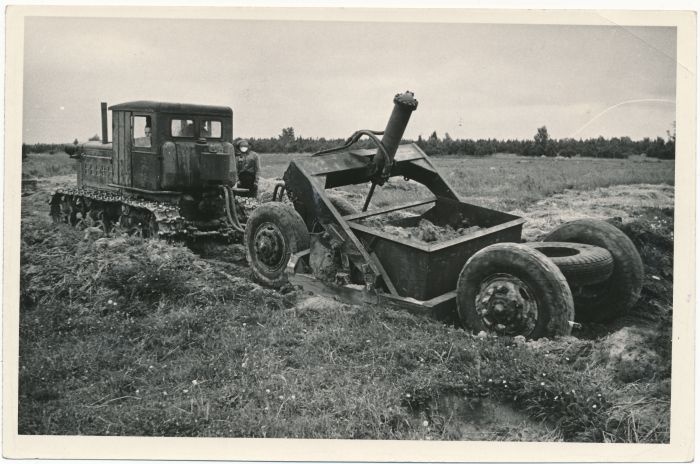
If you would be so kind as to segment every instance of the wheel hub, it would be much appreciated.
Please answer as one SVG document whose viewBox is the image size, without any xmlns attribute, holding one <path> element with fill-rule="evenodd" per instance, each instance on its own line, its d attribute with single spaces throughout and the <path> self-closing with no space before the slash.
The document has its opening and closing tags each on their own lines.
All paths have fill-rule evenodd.
<svg viewBox="0 0 700 464">
<path fill-rule="evenodd" d="M 485 327 L 492 331 L 505 335 L 528 335 L 536 326 L 538 315 L 537 304 L 533 292 L 526 283 L 517 277 L 507 274 L 497 274 L 485 280 L 482 285 L 479 293 L 476 298 L 476 308 Z"/>
<path fill-rule="evenodd" d="M 266 223 L 257 229 L 255 237 L 255 251 L 261 263 L 272 269 L 276 269 L 283 263 L 286 249 L 284 236 L 280 230 L 275 224 L 270 223 Z"/>
</svg>

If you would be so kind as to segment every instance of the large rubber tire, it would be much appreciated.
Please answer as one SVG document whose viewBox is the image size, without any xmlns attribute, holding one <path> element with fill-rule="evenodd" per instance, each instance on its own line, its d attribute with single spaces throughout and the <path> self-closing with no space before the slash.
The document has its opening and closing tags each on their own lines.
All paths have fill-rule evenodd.
<svg viewBox="0 0 700 464">
<path fill-rule="evenodd" d="M 580 322 L 603 322 L 624 314 L 637 302 L 640 296 L 644 277 L 643 263 L 639 254 L 633 243 L 621 230 L 606 222 L 595 220 L 583 219 L 566 223 L 552 232 L 546 237 L 546 241 L 572 242 L 592 245 L 604 248 L 610 252 L 613 258 L 613 271 L 609 279 L 602 283 L 590 286 L 574 287 L 573 291 L 577 317 Z"/>
<path fill-rule="evenodd" d="M 458 313 L 464 327 L 476 333 L 483 331 L 515 336 L 520 335 L 533 339 L 548 336 L 570 335 L 572 329 L 570 322 L 574 320 L 574 306 L 571 292 L 564 276 L 554 263 L 539 251 L 523 244 L 503 243 L 486 247 L 472 256 L 464 266 L 459 276 L 457 286 L 457 305 Z M 507 311 L 501 311 L 505 305 Z"/>
<path fill-rule="evenodd" d="M 596 284 L 606 281 L 612 275 L 614 261 L 610 252 L 603 248 L 584 244 L 565 242 L 530 242 L 524 244 L 539 251 L 549 258 L 561 271 L 567 280 L 570 288 Z"/>
<path fill-rule="evenodd" d="M 265 285 L 278 288 L 284 285 L 287 281 L 285 272 L 287 264 L 292 254 L 309 248 L 309 234 L 303 220 L 291 206 L 278 202 L 270 202 L 261 205 L 254 210 L 246 222 L 245 237 L 246 259 L 257 281 Z"/>
</svg>

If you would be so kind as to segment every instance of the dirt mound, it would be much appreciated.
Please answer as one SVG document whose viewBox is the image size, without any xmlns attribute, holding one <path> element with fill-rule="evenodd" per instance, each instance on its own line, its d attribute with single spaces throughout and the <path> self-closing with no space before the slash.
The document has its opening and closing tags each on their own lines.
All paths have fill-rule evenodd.
<svg viewBox="0 0 700 464">
<path fill-rule="evenodd" d="M 635 220 L 619 225 L 620 229 L 628 235 L 638 249 L 645 266 L 645 280 L 643 288 L 641 303 L 655 308 L 660 305 L 670 308 L 672 304 L 673 278 L 674 231 L 673 227 L 674 213 L 672 208 L 652 208 L 639 211 L 639 215 Z M 646 313 L 650 308 L 644 306 Z"/>
<path fill-rule="evenodd" d="M 668 338 L 668 347 L 663 350 L 670 350 L 670 338 L 673 298 L 673 255 L 674 249 L 673 210 L 669 208 L 648 208 L 638 210 L 638 216 L 632 220 L 616 224 L 620 229 L 628 235 L 639 252 L 643 262 L 645 275 L 640 299 L 627 315 L 614 322 L 614 328 L 619 328 L 625 325 L 644 325 L 658 328 L 656 332 L 659 336 Z M 661 344 L 666 345 L 666 341 Z"/>
</svg>

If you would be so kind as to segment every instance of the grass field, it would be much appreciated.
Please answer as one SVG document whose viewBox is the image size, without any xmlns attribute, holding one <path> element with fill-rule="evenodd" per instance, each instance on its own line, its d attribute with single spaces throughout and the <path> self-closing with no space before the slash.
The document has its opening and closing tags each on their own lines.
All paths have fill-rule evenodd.
<svg viewBox="0 0 700 464">
<path fill-rule="evenodd" d="M 645 163 L 615 160 L 435 159 L 462 196 L 506 209 L 519 208 L 539 221 L 541 212 L 552 222 L 562 217 L 562 205 L 575 205 L 592 195 L 601 208 L 577 211 L 582 215 L 626 214 L 623 227 L 640 250 L 647 272 L 642 298 L 630 315 L 607 326 L 585 325 L 573 337 L 524 343 L 505 337 L 481 338 L 427 318 L 372 306 L 354 306 L 297 291 L 282 293 L 255 285 L 240 257 L 228 259 L 220 249 L 198 254 L 183 246 L 133 237 L 86 239 L 80 231 L 50 223 L 46 201 L 50 187 L 65 178 L 52 177 L 40 182 L 38 191 L 23 197 L 20 285 L 19 433 L 24 434 L 329 438 L 633 442 L 668 442 L 670 430 L 670 380 L 673 231 L 672 187 L 652 184 L 673 184 L 673 162 Z M 286 155 L 262 155 L 266 178 L 282 174 Z M 414 188 L 385 187 L 375 204 L 420 193 Z M 42 166 L 46 159 L 29 157 L 36 176 L 64 174 Z"/>
<path fill-rule="evenodd" d="M 622 160 L 582 158 L 567 159 L 557 158 L 532 158 L 508 156 L 481 158 L 449 157 L 434 158 L 433 162 L 447 180 L 463 198 L 472 203 L 507 211 L 524 207 L 537 201 L 568 189 L 586 191 L 616 185 L 643 184 L 674 184 L 675 162 L 649 159 Z M 42 178 L 75 173 L 76 162 L 63 152 L 54 154 L 30 154 L 23 164 L 23 176 Z M 430 194 L 421 184 L 403 182 L 399 179 L 393 179 L 374 194 L 373 206 L 380 207 L 400 201 L 408 201 L 426 196 Z M 270 179 L 281 178 L 291 159 L 309 156 L 306 154 L 261 154 L 262 177 Z M 343 189 L 358 198 L 365 195 L 367 187 L 350 186 Z"/>
<path fill-rule="evenodd" d="M 477 158 L 459 157 L 445 157 L 433 158 L 434 163 L 453 188 L 469 202 L 493 208 L 508 210 L 520 208 L 551 195 L 568 189 L 588 190 L 615 185 L 638 184 L 674 184 L 675 163 L 671 161 L 627 160 L 580 158 L 531 158 L 514 156 Z M 384 206 L 397 201 L 407 201 L 429 195 L 427 189 L 416 183 L 407 184 L 400 179 L 392 179 L 385 187 L 377 189 L 373 206 Z M 291 159 L 305 155 L 263 154 L 261 160 L 265 177 L 280 178 Z M 367 186 L 344 188 L 352 192 L 365 195 Z"/>
<path fill-rule="evenodd" d="M 54 154 L 43 153 L 39 154 L 32 153 L 27 155 L 27 159 L 22 162 L 22 173 L 24 177 L 32 177 L 43 178 L 62 175 L 72 174 L 76 174 L 76 160 L 71 158 L 66 154 L 62 152 L 58 152 Z"/>
</svg>

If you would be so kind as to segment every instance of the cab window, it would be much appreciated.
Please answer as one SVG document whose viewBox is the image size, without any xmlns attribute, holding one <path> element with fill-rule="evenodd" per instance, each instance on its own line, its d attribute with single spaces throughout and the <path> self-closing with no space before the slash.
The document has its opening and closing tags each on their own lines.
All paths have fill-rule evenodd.
<svg viewBox="0 0 700 464">
<path fill-rule="evenodd" d="M 194 120 L 190 119 L 171 119 L 171 135 L 174 137 L 194 137 Z"/>
<path fill-rule="evenodd" d="M 222 128 L 221 121 L 215 120 L 202 120 L 200 127 L 200 137 L 213 138 L 221 138 L 222 134 Z"/>
<path fill-rule="evenodd" d="M 136 147 L 151 147 L 152 141 L 151 128 L 152 130 L 151 120 L 151 116 L 132 116 L 133 134 L 133 145 Z"/>
</svg>

